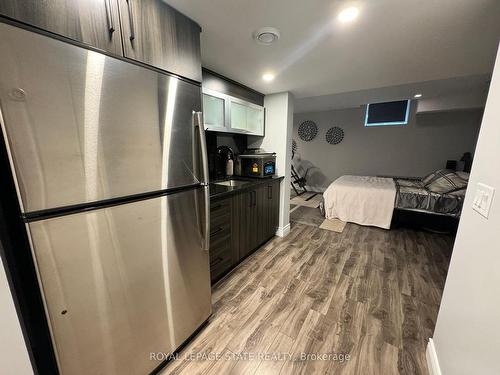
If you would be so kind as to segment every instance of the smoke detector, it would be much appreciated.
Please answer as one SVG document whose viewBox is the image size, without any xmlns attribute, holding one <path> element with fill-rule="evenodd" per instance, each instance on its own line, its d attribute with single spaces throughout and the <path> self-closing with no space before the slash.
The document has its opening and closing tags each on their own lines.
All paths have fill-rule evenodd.
<svg viewBox="0 0 500 375">
<path fill-rule="evenodd" d="M 266 45 L 270 45 L 276 41 L 280 38 L 280 34 L 278 30 L 276 28 L 270 27 L 263 27 L 253 33 L 253 37 L 257 43 Z"/>
</svg>

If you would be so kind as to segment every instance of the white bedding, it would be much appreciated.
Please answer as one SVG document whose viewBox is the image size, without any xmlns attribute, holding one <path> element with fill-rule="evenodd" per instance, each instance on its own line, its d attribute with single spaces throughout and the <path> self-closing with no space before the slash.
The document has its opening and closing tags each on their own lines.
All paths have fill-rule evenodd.
<svg viewBox="0 0 500 375">
<path fill-rule="evenodd" d="M 392 178 L 387 178 L 364 176 L 357 176 L 345 175 L 335 180 L 327 189 L 323 195 L 325 206 L 325 215 L 327 219 L 332 219 L 337 218 L 343 221 L 351 222 L 363 225 L 376 226 L 386 229 L 390 228 L 393 212 L 395 204 L 396 190 L 395 184 Z"/>
</svg>

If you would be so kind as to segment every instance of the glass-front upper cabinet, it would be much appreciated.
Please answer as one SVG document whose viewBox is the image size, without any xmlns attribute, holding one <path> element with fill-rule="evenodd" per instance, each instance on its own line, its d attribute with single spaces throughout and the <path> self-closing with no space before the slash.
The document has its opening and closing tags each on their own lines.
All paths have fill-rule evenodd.
<svg viewBox="0 0 500 375">
<path fill-rule="evenodd" d="M 264 135 L 264 108 L 255 106 L 247 107 L 247 128 L 250 132 L 261 135 Z"/>
<path fill-rule="evenodd" d="M 230 105 L 230 112 L 231 116 L 230 119 L 230 123 L 231 129 L 245 131 L 250 130 L 248 129 L 247 112 L 247 106 L 245 105 L 231 100 Z"/>
<path fill-rule="evenodd" d="M 209 89 L 203 88 L 203 101 L 204 123 L 207 130 L 263 136 L 264 134 L 264 107 L 224 94 Z"/>
<path fill-rule="evenodd" d="M 226 102 L 225 98 L 217 95 L 219 93 L 213 93 L 203 92 L 203 108 L 204 122 L 205 128 L 209 129 L 218 130 L 225 130 L 226 108 Z"/>
</svg>

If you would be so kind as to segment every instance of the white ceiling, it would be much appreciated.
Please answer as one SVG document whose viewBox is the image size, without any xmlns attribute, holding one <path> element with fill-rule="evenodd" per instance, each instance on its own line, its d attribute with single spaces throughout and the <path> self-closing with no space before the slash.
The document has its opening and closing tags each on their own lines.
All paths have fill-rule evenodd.
<svg viewBox="0 0 500 375">
<path fill-rule="evenodd" d="M 298 98 L 312 97 L 403 85 L 473 75 L 478 76 L 491 74 L 500 34 L 500 0 L 356 0 L 352 1 L 316 0 L 164 0 L 202 25 L 202 60 L 204 66 L 264 93 L 291 91 Z M 271 46 L 256 44 L 252 38 L 252 32 L 263 26 L 277 27 L 281 33 L 281 39 Z M 358 19 L 349 24 L 340 24 L 336 18 L 339 10 L 354 5 L 361 9 Z M 261 75 L 268 70 L 276 73 L 276 79 L 270 83 L 262 82 Z"/>
</svg>

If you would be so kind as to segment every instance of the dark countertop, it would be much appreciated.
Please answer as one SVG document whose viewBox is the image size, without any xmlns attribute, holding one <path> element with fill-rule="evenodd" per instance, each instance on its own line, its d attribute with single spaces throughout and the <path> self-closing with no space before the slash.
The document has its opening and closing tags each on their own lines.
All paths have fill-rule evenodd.
<svg viewBox="0 0 500 375">
<path fill-rule="evenodd" d="M 213 200 L 223 198 L 249 190 L 253 189 L 254 187 L 262 184 L 266 184 L 272 180 L 281 180 L 285 177 L 272 176 L 274 177 L 261 178 L 263 179 L 256 178 L 252 178 L 236 177 L 232 178 L 233 180 L 248 181 L 249 183 L 243 185 L 235 186 L 227 186 L 215 184 L 214 182 L 219 182 L 224 180 L 215 181 L 210 183 L 210 199 Z"/>
</svg>

